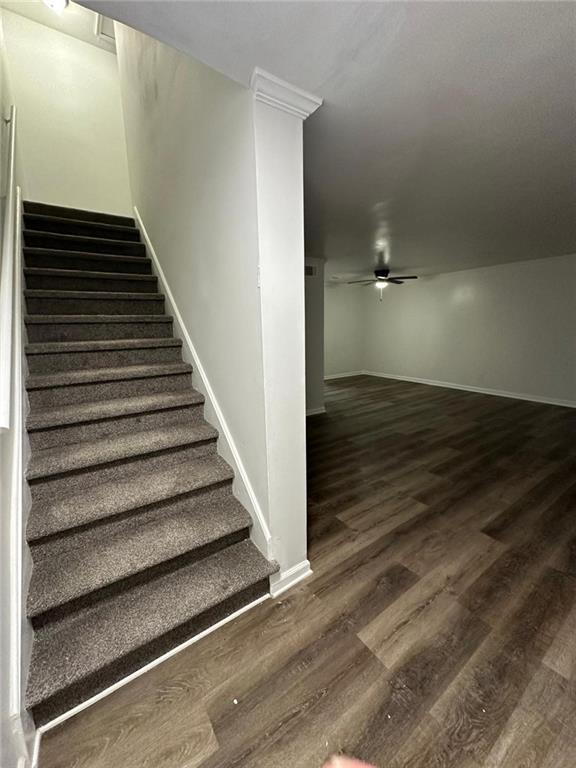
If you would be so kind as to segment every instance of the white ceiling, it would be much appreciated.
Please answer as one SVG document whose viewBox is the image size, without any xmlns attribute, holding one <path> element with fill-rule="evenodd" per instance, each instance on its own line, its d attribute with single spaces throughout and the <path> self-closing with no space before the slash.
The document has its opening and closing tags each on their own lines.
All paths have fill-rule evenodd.
<svg viewBox="0 0 576 768">
<path fill-rule="evenodd" d="M 576 252 L 576 3 L 548 2 L 362 2 L 144 2 L 87 0 L 88 5 L 175 46 L 247 86 L 255 65 L 323 97 L 324 105 L 305 123 L 305 177 L 307 253 L 328 259 L 328 275 L 345 275 L 370 270 L 382 243 L 392 268 L 430 273 Z"/>
<path fill-rule="evenodd" d="M 0 0 L 0 6 L 12 12 L 98 47 L 111 52 L 115 52 L 115 43 L 110 38 L 97 34 L 96 25 L 98 14 L 91 10 L 75 3 L 71 3 L 65 11 L 59 14 L 52 10 L 40 0 Z M 113 26 L 110 22 L 104 29 L 107 33 L 113 32 Z M 107 20 L 103 19 L 105 25 Z"/>
</svg>

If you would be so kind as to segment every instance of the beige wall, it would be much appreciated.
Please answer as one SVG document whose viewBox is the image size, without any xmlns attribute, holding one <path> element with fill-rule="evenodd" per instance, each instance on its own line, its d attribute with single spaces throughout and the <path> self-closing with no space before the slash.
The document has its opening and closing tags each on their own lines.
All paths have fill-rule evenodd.
<svg viewBox="0 0 576 768">
<path fill-rule="evenodd" d="M 326 314 L 326 372 L 361 369 L 371 372 L 489 390 L 540 399 L 576 403 L 576 256 L 564 256 L 460 271 L 423 278 L 414 283 L 385 289 L 382 302 L 362 288 L 325 290 L 331 309 Z M 344 329 L 351 321 L 355 315 L 365 342 L 359 359 L 352 354 L 352 344 Z M 344 298 L 349 291 L 367 299 L 356 304 Z"/>
<path fill-rule="evenodd" d="M 377 298 L 371 296 L 371 289 L 348 286 L 334 286 L 328 285 L 325 289 L 324 323 L 325 343 L 325 353 L 324 368 L 326 377 L 343 373 L 360 371 L 364 366 L 363 351 L 363 331 L 364 317 L 363 310 L 365 298 Z"/>
<path fill-rule="evenodd" d="M 30 199 L 62 205 L 125 214 L 132 213 L 116 58 L 113 54 L 3 9 L 2 13 L 8 74 L 18 111 L 19 147 L 26 184 L 25 194 Z"/>
<path fill-rule="evenodd" d="M 373 371 L 433 380 L 530 396 L 576 402 L 576 256 L 566 256 L 449 273 L 421 280 L 416 284 L 386 289 L 383 303 L 372 301 L 366 305 L 364 325 L 371 341 L 366 348 L 364 368 Z"/>
</svg>

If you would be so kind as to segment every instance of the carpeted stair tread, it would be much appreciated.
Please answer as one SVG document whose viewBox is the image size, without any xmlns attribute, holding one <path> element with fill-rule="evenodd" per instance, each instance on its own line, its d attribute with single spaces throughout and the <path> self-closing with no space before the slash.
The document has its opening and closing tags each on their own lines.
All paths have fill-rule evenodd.
<svg viewBox="0 0 576 768">
<path fill-rule="evenodd" d="M 24 272 L 25 278 L 32 277 L 76 278 L 89 280 L 93 280 L 95 284 L 99 281 L 135 282 L 146 283 L 157 285 L 157 277 L 149 274 L 113 272 L 91 270 L 58 268 L 48 267 L 25 267 Z"/>
<path fill-rule="evenodd" d="M 53 314 L 59 316 L 69 314 L 75 315 L 82 314 L 94 314 L 98 315 L 103 312 L 109 315 L 121 316 L 126 314 L 131 315 L 142 314 L 147 315 L 164 314 L 164 297 L 161 293 L 129 292 L 62 290 L 29 289 L 24 292 L 27 310 L 30 315 L 36 314 L 47 315 Z"/>
<path fill-rule="evenodd" d="M 122 398 L 50 408 L 34 411 L 29 414 L 27 420 L 27 426 L 28 430 L 44 429 L 58 426 L 76 424 L 99 420 L 117 418 L 127 415 L 176 408 L 188 405 L 200 404 L 204 402 L 204 396 L 195 390 L 191 388 L 182 392 L 171 392 Z"/>
<path fill-rule="evenodd" d="M 100 299 L 117 299 L 121 301 L 130 300 L 153 301 L 164 301 L 165 295 L 157 292 L 146 293 L 137 292 L 86 291 L 64 290 L 27 289 L 23 292 L 26 298 L 54 298 L 75 299 L 88 299 L 92 301 Z"/>
<path fill-rule="evenodd" d="M 75 234 L 114 239 L 126 239 L 139 241 L 140 233 L 134 225 L 126 225 L 92 221 L 79 218 L 62 217 L 38 213 L 24 212 L 24 228 L 42 231 L 69 234 Z"/>
<path fill-rule="evenodd" d="M 122 255 L 126 254 L 136 256 L 145 255 L 145 244 L 139 241 L 119 240 L 111 238 L 91 237 L 80 235 L 51 232 L 32 229 L 22 229 L 22 236 L 25 247 L 38 247 L 53 248 L 78 252 L 105 253 L 116 255 Z"/>
<path fill-rule="evenodd" d="M 29 315 L 40 314 L 44 316 L 53 314 L 59 316 L 69 313 L 73 315 L 83 314 L 90 315 L 103 313 L 119 316 L 141 314 L 148 315 L 164 313 L 164 295 L 155 291 L 151 293 L 140 291 L 70 290 L 58 290 L 38 288 L 24 290 L 27 310 Z"/>
<path fill-rule="evenodd" d="M 94 263 L 98 262 L 104 265 L 108 265 L 108 270 L 115 264 L 127 265 L 137 267 L 139 271 L 130 274 L 151 274 L 151 258 L 140 256 L 121 255 L 78 251 L 68 251 L 61 249 L 36 247 L 23 247 L 24 257 L 30 256 L 48 260 L 52 258 L 60 259 L 70 264 L 68 271 L 83 271 L 84 267 L 78 267 L 74 270 L 74 264 L 78 264 L 83 261 L 90 263 Z"/>
<path fill-rule="evenodd" d="M 34 480 L 77 470 L 166 450 L 182 446 L 216 440 L 218 433 L 211 425 L 206 423 L 195 425 L 183 424 L 129 433 L 100 439 L 33 451 L 27 471 L 27 480 Z"/>
<path fill-rule="evenodd" d="M 252 523 L 249 513 L 231 494 L 215 502 L 211 496 L 195 505 L 190 504 L 168 515 L 162 505 L 126 519 L 114 520 L 94 531 L 81 531 L 70 536 L 63 541 L 41 543 L 33 547 L 34 563 L 27 602 L 28 616 L 34 617 L 74 600 L 175 558 L 198 550 L 198 560 L 205 549 L 232 535 L 248 529 Z M 66 568 L 62 569 L 61 556 L 65 556 Z"/>
<path fill-rule="evenodd" d="M 229 465 L 216 454 L 182 461 L 165 470 L 156 470 L 153 474 L 145 473 L 133 475 L 126 479 L 111 481 L 90 488 L 89 494 L 82 492 L 55 499 L 50 502 L 42 502 L 41 509 L 32 508 L 27 525 L 27 539 L 32 541 L 85 525 L 165 500 L 191 493 L 199 489 L 229 481 L 234 477 Z"/>
<path fill-rule="evenodd" d="M 130 339 L 120 339 L 85 341 L 57 342 L 39 342 L 25 345 L 25 351 L 26 355 L 34 355 L 99 351 L 107 351 L 129 349 L 149 349 L 161 347 L 182 347 L 182 341 L 178 339 L 170 338 Z"/>
<path fill-rule="evenodd" d="M 26 386 L 27 391 L 83 384 L 106 382 L 122 380 L 148 378 L 183 373 L 188 373 L 192 371 L 192 366 L 186 363 L 168 363 L 164 364 L 126 366 L 114 368 L 101 368 L 64 371 L 43 375 L 34 374 L 27 377 Z"/>
<path fill-rule="evenodd" d="M 57 622 L 47 624 L 37 630 L 31 660 L 26 701 L 28 707 L 34 707 L 54 694 L 104 668 L 113 662 L 207 611 L 240 591 L 265 579 L 275 571 L 275 566 L 265 559 L 249 539 L 222 550 L 200 561 L 166 574 L 83 609 Z"/>
<path fill-rule="evenodd" d="M 98 279 L 130 280 L 147 281 L 156 281 L 157 277 L 153 275 L 148 275 L 136 273 L 131 273 L 111 272 L 92 270 L 85 270 L 45 267 L 25 267 L 24 272 L 25 276 L 30 275 L 40 275 L 60 277 L 82 277 Z M 143 260 L 133 256 L 139 263 Z M 98 255 L 99 259 L 107 255 Z M 120 257 L 123 259 L 133 257 Z M 75 252 L 74 257 L 79 256 Z"/>
<path fill-rule="evenodd" d="M 25 229 L 62 234 L 68 234 L 101 238 L 120 239 L 132 241 L 140 241 L 140 234 L 138 229 L 133 226 L 85 220 L 79 218 L 61 217 L 36 213 L 24 212 L 23 219 Z"/>
<path fill-rule="evenodd" d="M 135 227 L 135 220 L 131 217 L 108 213 L 83 209 L 72 208 L 34 201 L 23 201 L 23 207 L 25 214 L 37 214 L 41 215 L 75 219 L 85 221 L 92 221 L 104 223 L 110 223 L 122 226 Z"/>
<path fill-rule="evenodd" d="M 35 222 L 39 225 L 37 228 L 42 230 L 41 223 L 51 224 L 55 227 L 65 227 L 74 224 L 84 224 L 92 226 L 96 228 L 101 227 L 110 232 L 134 231 L 139 232 L 135 223 L 129 224 L 114 223 L 92 220 L 84 218 L 80 215 L 75 217 L 65 216 L 60 216 L 54 213 L 42 213 L 38 212 L 24 211 L 23 216 L 25 222 Z M 61 231 L 57 229 L 53 231 Z"/>
<path fill-rule="evenodd" d="M 126 323 L 173 323 L 173 317 L 169 315 L 93 315 L 89 314 L 71 315 L 46 315 L 26 314 L 24 320 L 26 324 L 82 324 L 86 323 L 99 325 L 107 323 L 111 324 Z"/>
</svg>

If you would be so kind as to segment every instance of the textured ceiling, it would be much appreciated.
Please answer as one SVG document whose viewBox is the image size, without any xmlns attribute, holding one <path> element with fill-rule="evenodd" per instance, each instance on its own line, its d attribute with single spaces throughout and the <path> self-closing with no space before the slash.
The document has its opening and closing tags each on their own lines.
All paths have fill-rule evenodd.
<svg viewBox="0 0 576 768">
<path fill-rule="evenodd" d="M 548 2 L 303 3 L 185 2 L 89 2 L 91 6 L 177 47 L 247 86 L 254 65 L 324 97 L 324 105 L 305 123 L 306 242 L 309 255 L 327 257 L 329 277 L 369 271 L 379 250 L 394 268 L 431 273 L 576 252 L 576 4 Z"/>
</svg>

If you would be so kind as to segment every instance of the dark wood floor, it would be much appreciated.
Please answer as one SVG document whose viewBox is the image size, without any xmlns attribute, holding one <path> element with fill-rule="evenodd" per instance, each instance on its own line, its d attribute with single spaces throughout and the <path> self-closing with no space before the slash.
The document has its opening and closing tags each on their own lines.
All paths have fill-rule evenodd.
<svg viewBox="0 0 576 768">
<path fill-rule="evenodd" d="M 330 382 L 327 388 L 328 415 L 309 420 L 310 555 L 315 575 L 277 600 L 271 600 L 178 655 L 45 736 L 41 751 L 41 768 L 320 768 L 326 755 L 342 750 L 375 763 L 381 768 L 574 768 L 576 764 L 576 410 L 365 377 Z"/>
</svg>

